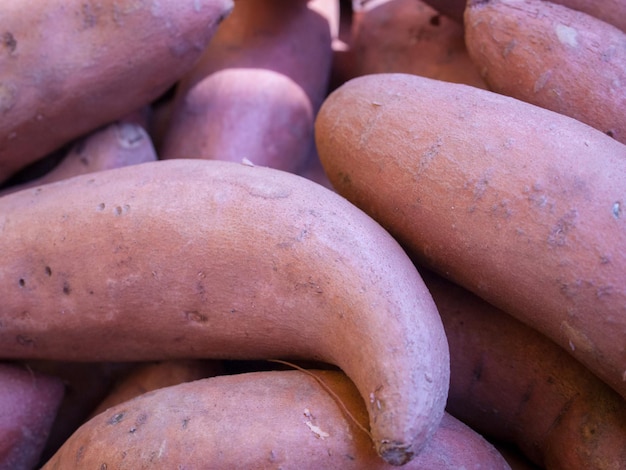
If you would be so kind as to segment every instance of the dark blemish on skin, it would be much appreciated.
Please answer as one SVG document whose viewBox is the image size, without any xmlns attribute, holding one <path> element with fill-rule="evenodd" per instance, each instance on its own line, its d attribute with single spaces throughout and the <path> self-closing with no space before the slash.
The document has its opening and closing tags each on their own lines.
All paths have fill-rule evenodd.
<svg viewBox="0 0 626 470">
<path fill-rule="evenodd" d="M 17 341 L 19 345 L 26 347 L 30 347 L 34 346 L 35 342 L 34 339 L 24 335 L 17 335 L 16 340 Z"/>
<path fill-rule="evenodd" d="M 182 420 L 182 429 L 187 429 L 190 418 L 186 418 Z"/>
<path fill-rule="evenodd" d="M 69 295 L 71 291 L 71 289 L 69 284 L 66 280 L 63 284 L 63 292 L 65 295 Z"/>
<path fill-rule="evenodd" d="M 86 140 L 84 139 L 80 139 L 75 143 L 74 148 L 74 152 L 78 155 L 82 155 L 86 147 Z"/>
<path fill-rule="evenodd" d="M 2 35 L 2 42 L 3 46 L 5 46 L 11 55 L 14 51 L 15 51 L 17 46 L 17 42 L 14 36 L 9 32 L 7 32 Z"/>
<path fill-rule="evenodd" d="M 45 269 L 45 273 L 49 278 L 52 275 L 52 271 L 50 267 L 48 266 L 46 266 Z"/>
<path fill-rule="evenodd" d="M 614 138 L 614 131 L 612 130 L 608 130 L 605 132 L 607 136 Z"/>
<path fill-rule="evenodd" d="M 75 463 L 79 464 L 78 463 L 82 460 L 82 458 L 84 451 L 84 446 L 80 446 L 76 453 Z"/>
<path fill-rule="evenodd" d="M 107 421 L 107 424 L 113 425 L 117 424 L 122 421 L 125 415 L 123 414 L 125 413 L 118 413 L 114 415 Z"/>
<path fill-rule="evenodd" d="M 83 4 L 82 9 L 83 21 L 83 25 L 85 29 L 89 29 L 95 26 L 97 22 L 97 17 L 89 4 Z"/>
<path fill-rule="evenodd" d="M 429 23 L 433 26 L 439 26 L 441 22 L 441 15 L 435 15 L 430 18 Z"/>
<path fill-rule="evenodd" d="M 25 280 L 22 278 L 20 278 L 18 282 L 18 283 L 20 287 L 24 287 L 25 285 Z"/>
</svg>

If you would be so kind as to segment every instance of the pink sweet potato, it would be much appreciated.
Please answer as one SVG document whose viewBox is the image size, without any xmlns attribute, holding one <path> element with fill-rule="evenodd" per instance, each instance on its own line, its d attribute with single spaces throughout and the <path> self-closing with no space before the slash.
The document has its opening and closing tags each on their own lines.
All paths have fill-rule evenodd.
<svg viewBox="0 0 626 470">
<path fill-rule="evenodd" d="M 106 126 L 91 133 L 77 140 L 57 166 L 42 176 L 23 183 L 10 186 L 0 191 L 0 196 L 21 190 L 61 180 L 82 174 L 151 161 L 155 161 L 157 157 L 156 152 L 149 136 L 142 126 L 131 122 L 121 121 Z"/>
<path fill-rule="evenodd" d="M 75 0 L 44 0 L 29 2 L 25 8 L 23 0 L 3 0 L 0 4 L 2 27 L 0 34 L 0 183 L 18 170 L 78 137 L 118 119 L 155 99 L 191 69 L 212 37 L 219 23 L 232 9 L 232 0 L 183 0 L 175 2 L 162 2 L 155 0 L 105 0 L 98 2 L 86 2 Z"/>
<path fill-rule="evenodd" d="M 48 438 L 51 427 L 64 394 L 64 387 L 62 381 L 56 377 L 38 373 L 16 364 L 4 363 L 0 365 L 0 470 L 30 470 L 35 467 Z"/>
<path fill-rule="evenodd" d="M 178 84 L 169 122 L 158 154 L 164 159 L 181 158 L 202 158 L 240 162 L 246 159 L 254 164 L 294 172 L 303 165 L 314 143 L 313 136 L 314 117 L 326 93 L 332 56 L 330 24 L 328 19 L 309 6 L 306 0 L 237 0 L 232 14 L 223 22 L 197 65 Z"/>
</svg>

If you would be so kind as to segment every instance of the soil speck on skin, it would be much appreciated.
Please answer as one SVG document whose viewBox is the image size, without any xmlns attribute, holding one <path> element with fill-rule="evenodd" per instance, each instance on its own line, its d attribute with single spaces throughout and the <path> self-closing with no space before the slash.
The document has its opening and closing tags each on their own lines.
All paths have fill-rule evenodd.
<svg viewBox="0 0 626 470">
<path fill-rule="evenodd" d="M 10 55 L 14 53 L 17 47 L 17 42 L 15 38 L 11 32 L 6 32 L 2 35 L 1 39 L 1 43 L 8 51 Z"/>
</svg>

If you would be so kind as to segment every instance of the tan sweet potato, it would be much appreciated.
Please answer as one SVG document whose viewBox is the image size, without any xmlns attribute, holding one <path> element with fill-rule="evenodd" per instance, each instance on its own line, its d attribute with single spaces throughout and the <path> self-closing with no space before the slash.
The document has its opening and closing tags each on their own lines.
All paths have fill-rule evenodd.
<svg viewBox="0 0 626 470">
<path fill-rule="evenodd" d="M 314 117 L 326 93 L 332 56 L 329 19 L 309 7 L 306 0 L 237 0 L 232 14 L 223 22 L 197 65 L 178 84 L 169 122 L 159 153 L 163 159 L 180 158 L 204 158 L 241 162 L 244 158 L 256 165 L 267 166 L 293 172 L 303 165 L 314 143 L 313 134 Z"/>
<path fill-rule="evenodd" d="M 368 216 L 330 190 L 296 175 L 278 170 L 220 161 L 179 159 L 151 162 L 82 176 L 0 197 L 0 231 L 6 252 L 0 263 L 0 320 L 0 357 L 25 357 L 89 361 L 128 361 L 182 358 L 299 358 L 323 361 L 339 366 L 355 383 L 367 401 L 377 451 L 389 462 L 404 463 L 418 453 L 435 431 L 443 413 L 447 393 L 449 362 L 446 339 L 437 310 L 414 265 L 396 241 Z"/>
<path fill-rule="evenodd" d="M 61 180 L 78 175 L 140 163 L 157 160 L 156 152 L 149 136 L 142 126 L 129 122 L 121 121 L 106 126 L 91 133 L 77 140 L 58 165 L 42 176 L 23 183 L 10 186 L 0 190 L 0 196 L 21 190 Z"/>
<path fill-rule="evenodd" d="M 345 80 L 367 74 L 397 72 L 414 74 L 432 78 L 486 88 L 486 84 L 481 77 L 477 67 L 470 58 L 465 43 L 463 26 L 438 12 L 422 0 L 377 0 L 364 3 L 354 10 L 349 52 L 352 56 Z"/>
<path fill-rule="evenodd" d="M 162 2 L 155 0 L 105 0 L 98 2 L 86 2 L 75 0 L 33 1 L 25 9 L 23 0 L 4 0 L 0 5 L 2 28 L 0 32 L 0 183 L 18 170 L 78 137 L 122 117 L 156 98 L 191 69 L 210 40 L 219 22 L 232 9 L 232 0 L 187 0 L 175 2 Z"/>
<path fill-rule="evenodd" d="M 214 376 L 221 372 L 220 362 L 195 359 L 180 359 L 138 364 L 127 374 L 118 381 L 110 392 L 90 414 L 90 418 L 114 406 L 151 391 L 170 386 Z"/>
<path fill-rule="evenodd" d="M 470 56 L 480 69 L 483 77 L 492 90 L 569 116 L 586 123 L 626 144 L 626 33 L 607 23 L 588 15 L 557 4 L 540 0 L 470 0 L 465 13 L 465 37 Z"/>
<path fill-rule="evenodd" d="M 35 467 L 45 445 L 55 416 L 64 394 L 64 386 L 60 379 L 30 370 L 17 364 L 1 363 L 0 371 L 0 470 L 31 470 Z"/>
<path fill-rule="evenodd" d="M 554 340 L 626 398 L 626 250 L 626 224 L 624 190 L 626 183 L 626 146 L 585 124 L 551 111 L 486 90 L 404 74 L 381 74 L 356 78 L 334 91 L 320 110 L 316 130 L 321 161 L 336 190 L 378 221 L 424 265 L 463 286 Z"/>
<path fill-rule="evenodd" d="M 54 454 L 63 443 L 89 416 L 92 410 L 104 399 L 118 377 L 126 373 L 131 368 L 133 364 L 111 363 L 87 363 L 41 360 L 24 361 L 25 368 L 39 374 L 57 378 L 62 381 L 64 393 L 49 430 L 48 437 L 41 453 L 38 468 Z"/>
<path fill-rule="evenodd" d="M 377 456 L 366 433 L 367 421 L 366 407 L 354 386 L 343 373 L 331 371 L 310 371 L 330 388 L 333 395 L 313 377 L 300 371 L 266 371 L 215 377 L 164 388 L 109 409 L 83 425 L 45 466 L 44 470 L 84 468 L 99 468 L 134 469 L 148 466 L 162 468 L 211 468 L 352 469 L 386 469 L 395 468 L 381 461 Z M 410 470 L 455 469 L 464 468 L 496 470 L 509 468 L 497 451 L 477 433 L 446 413 L 432 439 L 420 455 L 403 467 Z"/>
<path fill-rule="evenodd" d="M 437 305 L 443 321 L 450 347 L 451 361 L 451 381 L 447 411 L 484 435 L 503 441 L 515 443 L 531 460 L 542 468 L 553 469 L 591 469 L 620 470 L 626 461 L 626 401 L 561 348 L 544 336 L 466 290 L 436 275 L 423 270 L 423 277 Z"/>
</svg>

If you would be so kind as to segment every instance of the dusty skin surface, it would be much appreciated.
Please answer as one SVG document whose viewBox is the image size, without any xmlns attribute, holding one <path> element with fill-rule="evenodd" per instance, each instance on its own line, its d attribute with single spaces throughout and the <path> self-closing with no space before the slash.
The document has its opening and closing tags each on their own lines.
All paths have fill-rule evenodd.
<svg viewBox="0 0 626 470">
<path fill-rule="evenodd" d="M 584 124 L 553 112 L 485 90 L 401 74 L 389 74 L 356 78 L 332 93 L 320 111 L 316 126 L 319 155 L 335 189 L 382 224 L 425 265 L 460 284 L 551 338 L 626 397 L 626 252 L 626 223 L 624 193 L 626 182 L 626 146 Z"/>
<path fill-rule="evenodd" d="M 0 272 L 3 327 L 0 331 L 0 356 L 92 361 L 134 361 L 182 357 L 227 358 L 302 358 L 335 363 L 355 382 L 367 403 L 377 448 L 404 460 L 416 454 L 434 432 L 444 411 L 449 375 L 449 358 L 446 339 L 436 308 L 415 267 L 396 241 L 369 217 L 329 189 L 287 172 L 220 161 L 178 159 L 146 163 L 78 177 L 0 198 L 0 235 L 11 256 L 3 256 Z"/>
<path fill-rule="evenodd" d="M 174 2 L 160 2 L 156 0 L 107 0 L 95 3 L 61 0 L 37 2 L 24 9 L 22 0 L 4 0 L 0 6 L 3 25 L 0 34 L 0 181 L 4 181 L 18 170 L 76 138 L 124 116 L 158 97 L 194 65 L 216 30 L 218 23 L 231 11 L 233 0 L 185 0 Z"/>
<path fill-rule="evenodd" d="M 626 34 L 614 26 L 583 13 L 541 0 L 492 0 L 488 2 L 471 3 L 465 14 L 465 37 L 469 53 L 492 90 L 566 115 L 586 123 L 622 142 L 626 143 Z"/>
<path fill-rule="evenodd" d="M 552 341 L 504 312 L 492 306 L 465 289 L 423 269 L 422 275 L 435 301 L 443 321 L 451 352 L 451 380 L 447 411 L 482 434 L 502 441 L 515 443 L 531 460 L 542 468 L 561 469 L 593 469 L 619 470 L 626 459 L 626 401 Z"/>
<path fill-rule="evenodd" d="M 47 464 L 43 469 L 102 468 L 135 469 L 150 466 L 174 468 L 178 465 L 187 468 L 378 469 L 398 468 L 382 462 L 376 454 L 366 433 L 367 411 L 359 393 L 344 374 L 328 371 L 310 371 L 316 378 L 299 371 L 267 371 L 216 377 L 183 384 L 155 391 L 109 409 L 82 426 Z M 509 468 L 500 454 L 478 434 L 446 413 L 432 439 L 420 455 L 402 467 L 411 470 L 453 469 L 466 468 L 492 470 Z M 330 392 L 317 381 L 322 380 Z"/>
</svg>

